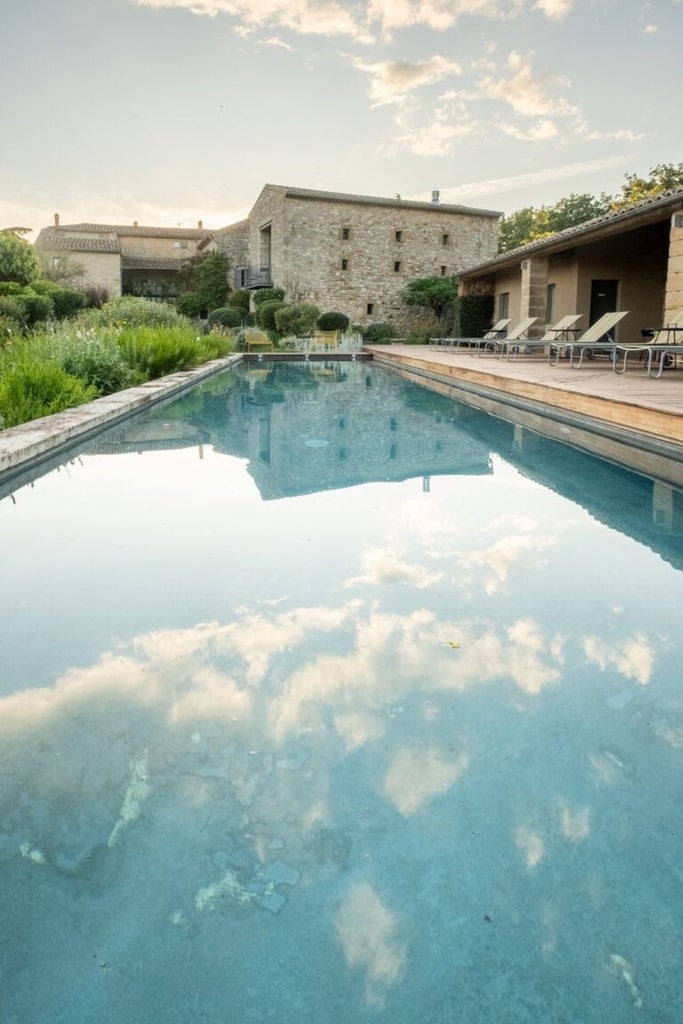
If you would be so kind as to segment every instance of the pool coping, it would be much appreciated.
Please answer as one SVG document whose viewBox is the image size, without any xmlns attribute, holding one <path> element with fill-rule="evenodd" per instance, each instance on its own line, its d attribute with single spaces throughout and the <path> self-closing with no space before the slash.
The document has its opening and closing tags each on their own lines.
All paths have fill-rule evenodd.
<svg viewBox="0 0 683 1024">
<path fill-rule="evenodd" d="M 71 445 L 76 441 L 83 440 L 105 427 L 111 426 L 136 412 L 179 394 L 208 378 L 240 362 L 243 357 L 241 352 L 205 363 L 199 367 L 175 373 L 92 401 L 69 409 L 0 431 L 0 480 L 4 481 L 29 466 L 33 467 Z"/>
</svg>

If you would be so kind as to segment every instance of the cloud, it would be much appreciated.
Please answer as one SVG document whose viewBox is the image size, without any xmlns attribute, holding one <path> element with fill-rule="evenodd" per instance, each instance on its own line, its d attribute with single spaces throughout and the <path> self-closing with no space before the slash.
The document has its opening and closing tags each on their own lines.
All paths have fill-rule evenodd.
<svg viewBox="0 0 683 1024">
<path fill-rule="evenodd" d="M 561 97 L 554 96 L 552 90 L 557 85 L 568 85 L 567 81 L 553 74 L 535 76 L 532 67 L 532 54 L 523 54 L 512 50 L 507 59 L 509 75 L 496 78 L 488 76 L 479 82 L 477 89 L 478 98 L 497 100 L 510 106 L 515 113 L 527 117 L 535 117 L 552 114 L 576 113 L 578 110 Z"/>
<path fill-rule="evenodd" d="M 367 42 L 369 37 L 352 10 L 346 9 L 342 4 L 333 2 L 309 3 L 305 0 L 132 0 L 139 5 L 159 9 L 180 9 L 187 10 L 196 15 L 214 17 L 221 14 L 235 17 L 243 35 L 264 27 L 273 25 L 300 34 L 331 36 L 341 35 Z"/>
<path fill-rule="evenodd" d="M 365 1000 L 367 1004 L 379 1008 L 383 1008 L 386 992 L 401 981 L 405 972 L 407 957 L 406 943 L 400 938 L 400 924 L 397 915 L 385 906 L 369 883 L 357 882 L 350 888 L 341 905 L 336 918 L 336 933 L 345 958 L 350 968 L 364 972 L 365 978 Z"/>
<path fill-rule="evenodd" d="M 657 34 L 659 30 L 657 25 L 653 24 L 647 24 L 644 28 L 644 34 L 648 35 L 652 35 Z"/>
<path fill-rule="evenodd" d="M 404 748 L 399 750 L 393 759 L 386 776 L 384 786 L 385 795 L 401 814 L 406 817 L 416 813 L 429 801 L 448 791 L 467 769 L 470 761 L 465 753 L 454 759 L 443 756 L 438 749 L 414 750 Z"/>
<path fill-rule="evenodd" d="M 546 852 L 543 838 L 528 825 L 524 825 L 517 828 L 514 835 L 515 844 L 523 855 L 527 868 L 532 869 L 538 865 L 544 857 Z"/>
<path fill-rule="evenodd" d="M 622 641 L 619 647 L 613 645 L 596 636 L 588 636 L 583 643 L 584 652 L 589 660 L 598 665 L 602 671 L 612 665 L 623 675 L 629 678 L 634 679 L 641 685 L 647 685 L 650 681 L 654 665 L 654 655 L 649 642 L 643 635 L 639 634 Z"/>
<path fill-rule="evenodd" d="M 535 6 L 538 9 L 551 20 L 562 20 L 569 14 L 573 6 L 573 0 L 536 0 Z"/>
<path fill-rule="evenodd" d="M 424 85 L 432 84 L 448 76 L 461 74 L 462 70 L 459 64 L 438 55 L 425 60 L 414 62 L 393 60 L 371 63 L 366 62 L 360 59 L 352 58 L 351 62 L 354 67 L 370 75 L 371 81 L 369 93 L 373 106 L 401 102 L 409 92 Z"/>
<path fill-rule="evenodd" d="M 361 555 L 361 562 L 363 570 L 361 575 L 347 581 L 345 588 L 361 583 L 382 586 L 389 584 L 400 583 L 409 585 L 419 589 L 425 589 L 438 582 L 442 577 L 442 572 L 430 572 L 421 565 L 412 565 L 402 560 L 390 549 L 368 549 Z"/>
</svg>

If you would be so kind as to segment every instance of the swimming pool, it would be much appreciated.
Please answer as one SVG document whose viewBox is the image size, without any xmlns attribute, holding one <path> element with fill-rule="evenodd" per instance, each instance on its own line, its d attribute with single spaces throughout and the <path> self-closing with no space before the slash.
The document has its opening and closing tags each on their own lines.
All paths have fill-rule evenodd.
<svg viewBox="0 0 683 1024">
<path fill-rule="evenodd" d="M 2 565 L 0 848 L 0 1019 L 3 1024 L 294 1022 L 390 1021 L 397 1024 L 677 1021 L 683 1000 L 683 824 L 680 807 L 683 730 L 680 625 L 683 590 L 680 492 L 508 424 L 361 362 L 271 366 L 266 362 L 241 366 L 100 435 L 0 502 Z"/>
</svg>

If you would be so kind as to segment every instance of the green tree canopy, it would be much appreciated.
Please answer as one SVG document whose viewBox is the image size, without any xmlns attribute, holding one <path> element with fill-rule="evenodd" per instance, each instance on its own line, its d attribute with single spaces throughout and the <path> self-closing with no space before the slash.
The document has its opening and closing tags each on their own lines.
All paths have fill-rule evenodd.
<svg viewBox="0 0 683 1024">
<path fill-rule="evenodd" d="M 228 279 L 229 262 L 225 253 L 211 252 L 189 261 L 185 274 L 189 286 L 188 290 L 177 302 L 178 309 L 185 315 L 194 316 L 225 306 L 231 289 Z"/>
<path fill-rule="evenodd" d="M 648 178 L 643 178 L 635 174 L 629 174 L 625 175 L 626 182 L 622 187 L 620 195 L 615 198 L 614 207 L 627 205 L 670 190 L 683 189 L 683 161 L 677 164 L 658 164 L 651 168 Z"/>
<path fill-rule="evenodd" d="M 33 248 L 28 242 L 21 237 L 24 229 L 18 228 L 8 228 L 0 231 L 0 281 L 16 282 L 23 285 L 29 284 L 39 276 L 39 263 Z"/>
<path fill-rule="evenodd" d="M 438 318 L 442 318 L 444 315 L 457 300 L 457 280 L 450 277 L 435 276 L 431 277 L 415 279 L 406 286 L 402 293 L 403 300 L 407 305 L 424 307 L 430 310 Z"/>
</svg>

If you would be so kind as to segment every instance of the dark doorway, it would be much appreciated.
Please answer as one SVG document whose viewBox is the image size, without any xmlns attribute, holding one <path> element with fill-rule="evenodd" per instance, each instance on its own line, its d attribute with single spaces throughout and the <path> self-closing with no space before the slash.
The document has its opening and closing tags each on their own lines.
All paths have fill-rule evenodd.
<svg viewBox="0 0 683 1024">
<path fill-rule="evenodd" d="M 593 280 L 591 283 L 591 298 L 590 305 L 589 326 L 593 324 L 602 316 L 606 313 L 617 311 L 617 302 L 618 280 Z"/>
</svg>

